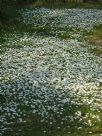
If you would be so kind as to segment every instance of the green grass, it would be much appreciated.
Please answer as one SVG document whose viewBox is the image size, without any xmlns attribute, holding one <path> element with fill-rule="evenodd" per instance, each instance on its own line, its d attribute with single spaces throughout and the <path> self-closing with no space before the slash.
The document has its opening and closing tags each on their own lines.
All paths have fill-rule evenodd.
<svg viewBox="0 0 102 136">
<path fill-rule="evenodd" d="M 90 3 L 86 2 L 87 3 L 80 2 L 76 3 L 78 2 L 67 2 L 65 3 L 61 2 L 57 2 L 53 3 L 52 1 L 52 3 L 48 3 L 40 1 L 39 1 L 35 3 L 32 3 L 30 6 L 30 8 L 40 7 L 55 8 L 90 8 L 94 9 L 94 8 L 98 9 L 102 9 L 102 3 L 100 2 L 101 3 L 97 2 L 99 3 L 95 2 L 88 2 Z"/>
<path fill-rule="evenodd" d="M 89 51 L 94 54 L 98 56 L 101 56 L 102 54 L 102 25 L 98 25 L 100 26 L 95 26 L 90 32 L 86 32 L 84 36 L 86 41 L 91 45 Z"/>
<path fill-rule="evenodd" d="M 89 32 L 86 34 L 86 41 L 87 39 L 89 43 L 98 45 L 102 46 L 102 25 L 98 25 L 100 26 L 93 27 L 95 28 L 93 29 Z"/>
<path fill-rule="evenodd" d="M 39 122 L 39 120 L 38 116 L 36 117 L 35 115 L 35 117 L 30 115 L 30 116 L 26 118 L 26 123 L 16 123 L 11 126 L 10 126 L 13 130 L 11 131 L 9 130 L 5 132 L 3 136 L 16 136 L 16 132 L 17 134 L 19 131 L 19 135 L 17 136 L 100 136 L 100 135 L 102 132 L 102 127 L 101 129 L 102 123 L 102 121 L 99 125 L 98 123 L 97 126 L 92 127 L 94 128 L 88 127 L 90 128 L 85 128 L 82 130 L 77 130 L 77 131 L 71 127 L 71 131 L 72 129 L 71 133 L 70 130 L 66 129 L 67 130 L 63 130 L 63 128 L 59 129 L 56 129 L 56 125 L 52 126 L 48 126 L 50 125 L 46 123 L 45 125 L 45 123 L 43 124 Z M 88 133 L 91 132 L 93 133 Z M 46 133 L 45 131 L 46 129 Z"/>
</svg>

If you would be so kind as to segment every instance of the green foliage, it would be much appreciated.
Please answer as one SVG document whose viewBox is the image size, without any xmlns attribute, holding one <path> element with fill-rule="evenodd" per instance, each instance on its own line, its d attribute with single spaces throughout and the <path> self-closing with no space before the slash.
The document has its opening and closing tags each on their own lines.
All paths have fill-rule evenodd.
<svg viewBox="0 0 102 136">
<path fill-rule="evenodd" d="M 11 18 L 15 15 L 15 6 L 16 0 L 1 0 L 0 3 L 0 22 L 3 23 Z"/>
</svg>

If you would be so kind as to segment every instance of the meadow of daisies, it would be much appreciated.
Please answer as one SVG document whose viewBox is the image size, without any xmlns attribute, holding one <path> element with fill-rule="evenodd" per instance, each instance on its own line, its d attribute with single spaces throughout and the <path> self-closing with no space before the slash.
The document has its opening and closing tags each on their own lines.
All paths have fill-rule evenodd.
<svg viewBox="0 0 102 136">
<path fill-rule="evenodd" d="M 94 45 L 89 44 L 85 39 L 84 33 L 88 32 L 94 28 L 94 26 L 98 26 L 102 24 L 102 10 L 94 9 L 58 9 L 36 8 L 34 9 L 21 9 L 18 11 L 21 17 L 16 19 L 24 25 L 25 29 L 29 29 L 29 31 L 23 32 L 21 34 L 15 31 L 8 34 L 6 32 L 2 38 L 6 41 L 0 44 L 1 51 L 0 80 L 0 136 L 71 136 L 73 135 L 78 136 L 82 135 L 83 136 L 101 136 L 102 134 L 102 54 L 98 56 L 88 50 L 96 48 L 102 51 L 102 46 Z"/>
</svg>

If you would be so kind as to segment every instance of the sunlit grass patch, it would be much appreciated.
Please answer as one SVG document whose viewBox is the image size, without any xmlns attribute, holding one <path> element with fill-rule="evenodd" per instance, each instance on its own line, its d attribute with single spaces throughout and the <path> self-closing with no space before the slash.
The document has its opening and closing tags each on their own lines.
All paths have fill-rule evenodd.
<svg viewBox="0 0 102 136">
<path fill-rule="evenodd" d="M 100 56 L 102 56 L 102 49 L 97 49 L 97 47 L 93 49 L 91 48 L 88 50 L 95 55 Z"/>
<path fill-rule="evenodd" d="M 90 44 L 89 47 L 89 51 L 94 54 L 98 56 L 101 56 L 102 54 L 102 25 L 100 25 L 95 27 L 90 31 L 85 33 L 85 40 Z"/>
<path fill-rule="evenodd" d="M 86 41 L 87 39 L 89 43 L 99 46 L 99 45 L 102 46 L 102 25 L 100 25 L 95 27 L 91 30 L 91 31 L 86 34 Z"/>
</svg>

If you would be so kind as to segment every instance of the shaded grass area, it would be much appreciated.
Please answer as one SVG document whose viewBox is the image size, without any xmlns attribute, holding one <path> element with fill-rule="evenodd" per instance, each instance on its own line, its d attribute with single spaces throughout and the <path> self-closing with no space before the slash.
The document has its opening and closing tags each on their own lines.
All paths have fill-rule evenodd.
<svg viewBox="0 0 102 136">
<path fill-rule="evenodd" d="M 35 115 L 36 116 L 32 115 L 30 115 L 26 117 L 26 122 L 24 123 L 18 123 L 16 122 L 10 126 L 9 127 L 13 129 L 11 130 L 9 130 L 4 133 L 3 136 L 17 136 L 15 135 L 20 136 L 84 136 L 82 135 L 87 136 L 100 136 L 100 135 L 102 132 L 102 127 L 101 129 L 102 123 L 102 122 L 98 124 L 98 122 L 95 126 L 91 127 L 88 128 L 88 127 L 83 126 L 83 129 L 79 129 L 79 130 L 73 127 L 75 124 L 80 127 L 80 124 L 78 124 L 78 120 L 76 120 L 76 122 L 69 124 L 65 124 L 59 128 L 56 127 L 60 121 L 61 120 L 57 119 L 57 123 L 52 125 L 49 125 L 49 123 L 41 123 L 40 120 L 41 118 Z M 68 126 L 66 125 L 70 125 L 70 129 Z M 73 113 L 73 108 L 72 111 Z M 67 129 L 64 129 L 65 128 Z"/>
<path fill-rule="evenodd" d="M 16 122 L 9 126 L 11 128 L 13 128 L 9 130 L 9 129 L 2 135 L 5 136 L 84 136 L 99 136 L 102 132 L 101 125 L 102 127 L 102 122 L 94 124 L 96 125 L 92 127 L 83 126 L 83 128 L 78 130 L 79 129 L 75 128 L 75 125 L 80 128 L 81 123 L 78 124 L 79 120 L 78 119 L 73 122 L 68 121 L 64 124 L 61 126 L 59 125 L 61 121 L 60 119 L 64 115 L 73 115 L 74 112 L 79 109 L 80 110 L 84 112 L 86 112 L 86 111 L 90 113 L 89 109 L 87 108 L 84 107 L 86 106 L 77 107 L 77 109 L 73 107 L 75 107 L 75 105 L 74 104 L 72 108 L 69 112 L 68 107 L 67 107 L 65 112 L 61 117 L 55 117 L 55 121 L 57 122 L 52 125 L 48 122 L 40 123 L 41 117 L 35 114 L 29 114 L 29 115 L 25 117 L 25 122 L 19 123 L 21 122 Z M 56 127 L 59 126 L 60 126 L 60 128 Z M 101 114 L 100 116 L 102 116 Z"/>
<path fill-rule="evenodd" d="M 36 1 L 38 2 L 32 3 L 30 6 L 29 4 L 30 8 L 40 7 L 55 8 L 61 8 L 59 9 L 64 8 L 87 8 L 98 9 L 102 9 L 102 3 L 100 2 L 84 2 L 86 3 L 80 2 L 65 2 L 67 3 L 62 2 L 58 2 L 52 3 L 54 2 L 50 3 L 52 2 L 47 3 L 44 1 L 45 2 L 41 1 Z"/>
</svg>

